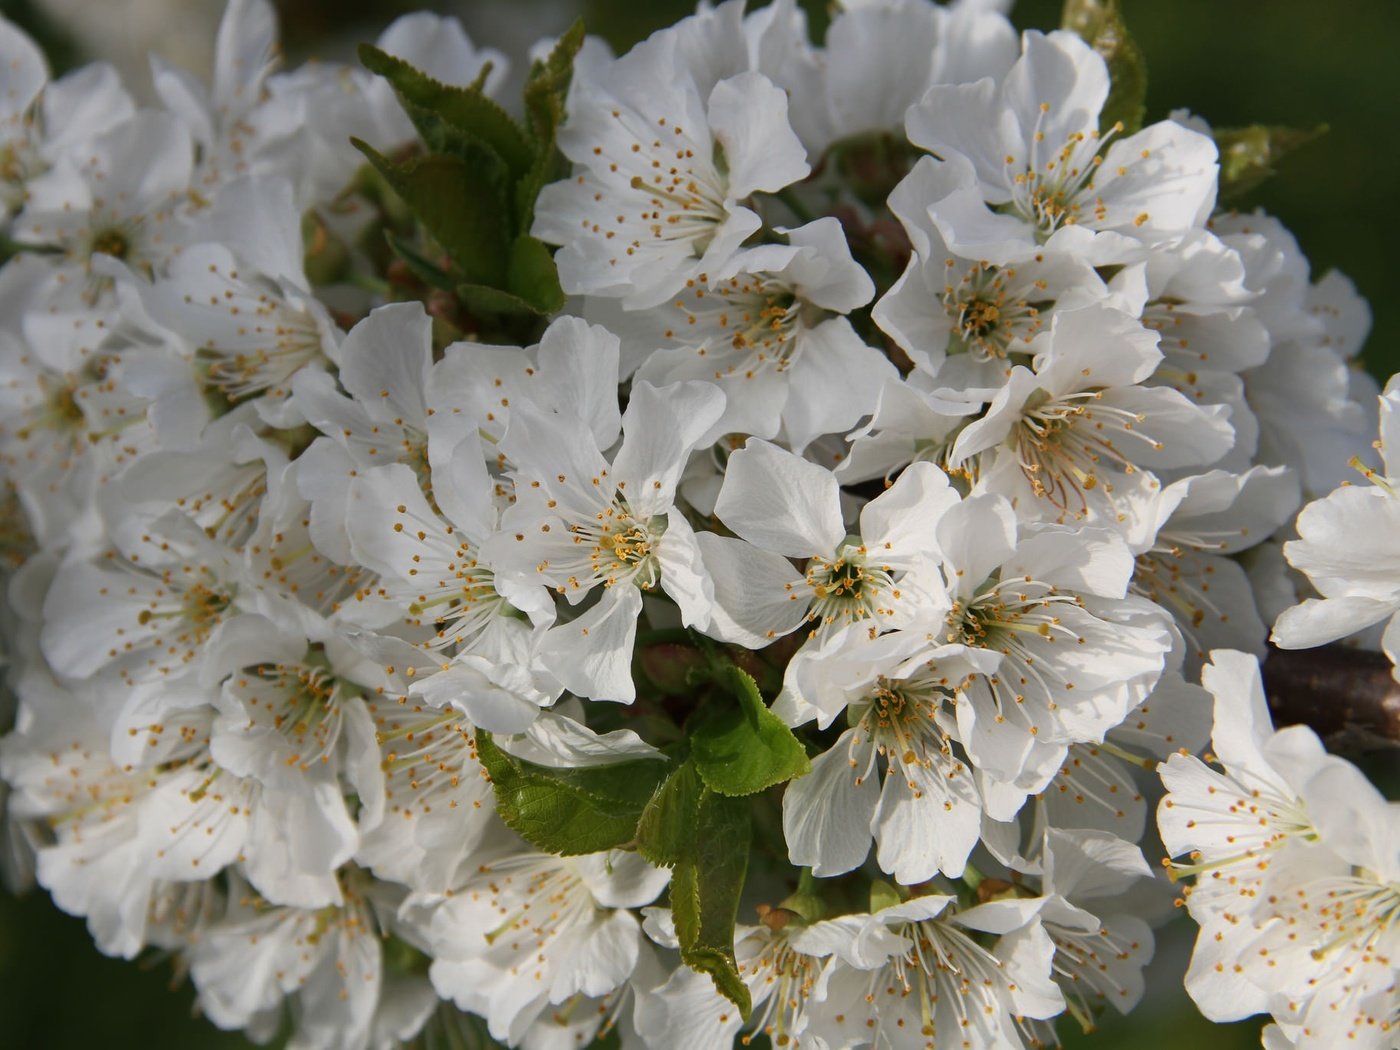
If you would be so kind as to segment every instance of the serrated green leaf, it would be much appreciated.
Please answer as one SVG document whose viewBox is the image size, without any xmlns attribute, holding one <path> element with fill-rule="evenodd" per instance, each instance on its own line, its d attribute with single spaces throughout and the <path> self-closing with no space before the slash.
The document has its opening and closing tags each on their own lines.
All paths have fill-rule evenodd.
<svg viewBox="0 0 1400 1050">
<path fill-rule="evenodd" d="M 1146 63 L 1141 51 L 1124 24 L 1119 0 L 1065 0 L 1061 26 L 1075 32 L 1105 59 L 1110 77 L 1111 88 L 1100 118 L 1100 129 L 1105 130 L 1121 122 L 1125 134 L 1132 134 L 1143 127 L 1147 84 Z"/>
<path fill-rule="evenodd" d="M 1220 156 L 1219 198 L 1222 202 L 1235 199 L 1256 188 L 1276 173 L 1275 166 L 1280 159 L 1326 134 L 1329 129 L 1325 124 L 1309 129 L 1302 129 L 1283 126 L 1253 125 L 1245 128 L 1218 128 L 1213 132 Z"/>
<path fill-rule="evenodd" d="M 694 969 L 710 976 L 718 991 L 737 1006 L 746 1021 L 752 1009 L 750 996 L 738 973 L 733 944 L 734 930 L 751 847 L 750 804 L 743 799 L 729 798 L 703 788 L 696 809 L 695 831 L 688 857 L 675 864 L 671 881 L 670 900 L 683 962 Z"/>
<path fill-rule="evenodd" d="M 409 207 L 420 223 L 448 254 L 461 280 L 500 288 L 506 279 L 509 254 L 504 205 L 498 190 L 481 173 L 456 156 L 432 154 L 396 164 L 359 139 L 351 140 Z"/>
<path fill-rule="evenodd" d="M 679 767 L 658 787 L 641 814 L 636 831 L 638 853 L 659 867 L 669 867 L 693 857 L 700 798 L 704 787 L 692 762 L 687 761 Z"/>
<path fill-rule="evenodd" d="M 750 795 L 809 772 L 811 765 L 805 749 L 785 724 L 768 710 L 752 677 L 738 667 L 729 664 L 719 676 L 739 700 L 738 706 L 715 705 L 701 710 L 689 735 L 691 754 L 699 775 L 707 787 L 721 795 L 738 796 Z"/>
<path fill-rule="evenodd" d="M 1062 10 L 1061 28 L 1073 31 L 1087 42 L 1092 43 L 1092 39 L 1106 16 L 1110 0 L 1065 0 Z"/>
<path fill-rule="evenodd" d="M 500 105 L 483 93 L 483 79 L 468 88 L 443 84 L 399 58 L 367 44 L 360 47 L 359 56 L 366 68 L 388 80 L 415 124 L 421 119 L 430 115 L 467 139 L 483 144 L 500 157 L 515 178 L 524 175 L 534 163 L 534 148 L 525 131 Z M 430 123 L 427 129 L 419 127 L 426 140 L 441 134 L 441 129 Z"/>
<path fill-rule="evenodd" d="M 555 147 L 556 133 L 565 116 L 565 102 L 572 77 L 574 60 L 583 43 L 585 32 L 582 20 L 577 20 L 559 39 L 547 58 L 534 64 L 524 90 L 524 107 L 528 130 L 535 150 L 533 164 L 517 186 L 516 197 L 520 230 L 528 232 L 532 222 L 535 203 L 542 187 L 565 173 L 566 165 Z"/>
<path fill-rule="evenodd" d="M 477 756 L 491 778 L 499 814 L 505 823 L 539 848 L 558 855 L 580 855 L 624 846 L 632 842 L 644 807 L 667 770 L 666 762 L 650 759 L 574 769 L 555 769 L 524 761 L 500 749 L 486 730 L 476 731 Z"/>
<path fill-rule="evenodd" d="M 586 34 L 585 24 L 582 18 L 577 18 L 557 40 L 549 55 L 542 60 L 533 63 L 528 82 L 533 84 L 543 80 L 550 80 L 554 88 L 567 88 L 572 71 L 572 64 L 584 42 Z"/>
</svg>

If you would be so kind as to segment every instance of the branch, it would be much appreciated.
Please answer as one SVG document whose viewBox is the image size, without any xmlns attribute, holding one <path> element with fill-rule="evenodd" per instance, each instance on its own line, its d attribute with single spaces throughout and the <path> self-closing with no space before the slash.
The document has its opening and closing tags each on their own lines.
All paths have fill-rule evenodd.
<svg viewBox="0 0 1400 1050">
<path fill-rule="evenodd" d="M 1400 683 L 1393 677 L 1391 661 L 1382 653 L 1332 645 L 1302 650 L 1283 650 L 1270 646 L 1262 670 L 1269 706 L 1277 725 L 1307 724 L 1332 745 L 1349 750 L 1368 750 L 1400 746 Z"/>
</svg>

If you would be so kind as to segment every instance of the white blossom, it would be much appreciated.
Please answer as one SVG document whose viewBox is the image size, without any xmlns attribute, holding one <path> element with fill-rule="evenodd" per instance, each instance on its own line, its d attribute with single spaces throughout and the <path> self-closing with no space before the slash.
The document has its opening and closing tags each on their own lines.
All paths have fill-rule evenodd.
<svg viewBox="0 0 1400 1050">
<path fill-rule="evenodd" d="M 575 165 L 575 178 L 546 187 L 538 203 L 533 233 L 548 242 L 562 245 L 558 260 L 562 285 L 568 292 L 617 297 L 628 307 L 649 307 L 666 300 L 691 279 L 725 263 L 741 243 L 762 224 L 759 216 L 742 202 L 756 192 L 777 192 L 809 172 L 805 151 L 788 125 L 786 95 L 759 72 L 743 72 L 701 89 L 677 33 L 662 32 L 575 88 L 571 118 L 560 131 L 559 147 Z"/>
</svg>

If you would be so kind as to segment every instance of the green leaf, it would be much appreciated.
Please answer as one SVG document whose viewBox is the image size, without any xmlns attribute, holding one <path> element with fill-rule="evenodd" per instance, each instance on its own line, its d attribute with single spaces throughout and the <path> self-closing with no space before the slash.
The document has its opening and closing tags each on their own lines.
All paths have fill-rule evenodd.
<svg viewBox="0 0 1400 1050">
<path fill-rule="evenodd" d="M 565 173 L 566 165 L 555 147 L 556 133 L 565 116 L 565 103 L 572 76 L 574 60 L 583 43 L 585 32 L 582 20 L 577 20 L 559 39 L 548 57 L 534 64 L 524 90 L 524 107 L 527 124 L 534 148 L 534 162 L 517 187 L 516 201 L 519 212 L 519 228 L 527 232 L 532 222 L 535 203 L 542 187 Z"/>
<path fill-rule="evenodd" d="M 586 1050 L 621 1050 L 622 1044 L 619 1026 L 608 1021 L 606 1029 L 588 1046 Z"/>
<path fill-rule="evenodd" d="M 494 314 L 502 316 L 539 316 L 540 311 L 517 295 L 481 284 L 457 284 L 456 295 L 471 315 L 477 317 Z"/>
<path fill-rule="evenodd" d="M 572 72 L 572 64 L 585 39 L 586 29 L 582 18 L 577 18 L 557 40 L 549 55 L 533 63 L 527 82 L 527 89 L 537 85 L 542 85 L 551 90 L 560 91 L 568 88 Z"/>
<path fill-rule="evenodd" d="M 746 1020 L 751 1009 L 750 996 L 738 974 L 733 945 L 734 929 L 750 851 L 750 805 L 746 800 L 719 795 L 704 785 L 692 760 L 675 769 L 650 798 L 635 829 L 638 852 L 652 863 L 673 869 L 670 899 L 683 961 L 694 969 L 709 974 L 719 991 L 737 1005 Z"/>
<path fill-rule="evenodd" d="M 695 831 L 688 858 L 675 863 L 670 890 L 670 900 L 683 962 L 694 969 L 710 976 L 718 991 L 737 1006 L 744 1020 L 749 1018 L 752 1007 L 749 992 L 739 976 L 733 946 L 734 930 L 751 847 L 750 804 L 744 800 L 723 796 L 702 788 L 696 808 Z"/>
<path fill-rule="evenodd" d="M 515 179 L 530 170 L 535 160 L 534 149 L 523 128 L 497 103 L 484 94 L 481 81 L 469 87 L 452 86 L 441 83 L 401 59 L 370 45 L 361 45 L 359 52 L 361 61 L 369 70 L 386 78 L 425 139 L 437 149 L 449 145 L 454 138 L 433 121 L 418 122 L 429 116 L 467 140 L 485 145 L 502 160 Z"/>
<path fill-rule="evenodd" d="M 506 279 L 508 258 L 504 203 L 498 190 L 483 173 L 457 157 L 434 153 L 396 164 L 359 139 L 351 140 L 401 197 L 424 228 L 446 250 L 462 280 L 500 288 Z"/>
<path fill-rule="evenodd" d="M 893 885 L 886 881 L 877 879 L 872 881 L 870 888 L 870 896 L 869 911 L 873 913 L 901 903 L 903 899 Z"/>
<path fill-rule="evenodd" d="M 540 311 L 520 297 L 501 289 L 479 284 L 458 285 L 456 293 L 470 314 L 478 318 L 489 315 L 512 316 L 538 316 Z"/>
<path fill-rule="evenodd" d="M 1121 121 L 1126 135 L 1141 130 L 1144 121 L 1147 84 L 1146 64 L 1141 51 L 1123 21 L 1119 0 L 1065 0 L 1062 18 L 1062 26 L 1075 32 L 1105 59 L 1110 77 L 1111 88 L 1100 118 L 1100 130 L 1106 130 Z"/>
<path fill-rule="evenodd" d="M 488 314 L 544 316 L 557 312 L 564 304 L 566 298 L 559 284 L 557 270 L 549 250 L 542 242 L 523 234 L 514 241 L 509 252 L 504 288 L 477 284 L 458 286 L 458 296 L 472 313 L 478 315 Z"/>
<path fill-rule="evenodd" d="M 555 769 L 524 761 L 500 749 L 487 731 L 476 731 L 477 756 L 490 775 L 499 813 L 505 823 L 539 848 L 558 855 L 579 855 L 625 846 L 633 841 L 643 809 L 668 768 L 665 762 L 651 759 L 572 769 Z"/>
<path fill-rule="evenodd" d="M 1328 125 L 1319 125 L 1308 130 L 1283 126 L 1253 125 L 1245 128 L 1221 128 L 1213 130 L 1220 156 L 1219 200 L 1226 201 L 1237 198 L 1256 188 L 1275 174 L 1275 165 L 1283 157 L 1316 140 L 1328 132 Z"/>
<path fill-rule="evenodd" d="M 554 313 L 563 307 L 566 297 L 559 283 L 558 272 L 551 253 L 545 243 L 523 234 L 512 243 L 507 272 L 509 290 L 533 307 L 539 314 Z"/>
<path fill-rule="evenodd" d="M 665 868 L 693 858 L 700 798 L 704 788 L 692 761 L 687 761 L 679 767 L 658 787 L 642 813 L 636 829 L 638 852 L 651 863 Z"/>
<path fill-rule="evenodd" d="M 805 749 L 785 724 L 768 710 L 752 677 L 736 666 L 727 665 L 718 676 L 740 700 L 738 706 L 715 705 L 702 709 L 690 734 L 691 753 L 699 775 L 709 789 L 722 795 L 737 796 L 750 795 L 808 772 L 811 766 Z"/>
</svg>

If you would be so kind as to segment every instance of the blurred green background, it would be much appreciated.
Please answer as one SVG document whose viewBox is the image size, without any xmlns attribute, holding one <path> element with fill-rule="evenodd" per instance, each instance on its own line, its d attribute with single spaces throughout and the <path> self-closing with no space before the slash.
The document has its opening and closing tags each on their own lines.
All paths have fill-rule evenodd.
<svg viewBox="0 0 1400 1050">
<path fill-rule="evenodd" d="M 1349 274 L 1371 304 L 1376 322 L 1365 353 L 1366 366 L 1381 379 L 1400 367 L 1400 299 L 1391 292 L 1400 227 L 1392 213 L 1400 180 L 1400 2 L 1382 0 L 1123 0 L 1128 23 L 1146 55 L 1150 77 L 1149 120 L 1183 106 L 1222 126 L 1265 123 L 1332 127 L 1324 139 L 1284 162 L 1281 175 L 1256 193 L 1250 202 L 1272 211 L 1294 230 L 1318 277 L 1332 267 Z M 250 1045 L 197 1019 L 188 987 L 173 989 L 169 962 L 145 966 L 104 958 L 94 950 L 81 921 L 60 914 L 41 892 L 17 900 L 0 891 L 0 1047 L 27 1050 L 232 1048 Z M 358 40 L 372 39 L 394 15 L 423 7 L 462 15 L 475 41 L 514 51 L 566 27 L 579 14 L 620 50 L 685 14 L 693 5 L 678 0 L 280 0 L 287 51 L 293 64 L 308 56 L 345 57 Z M 1071 1045 L 1103 1048 L 1228 1050 L 1258 1046 L 1258 1023 L 1214 1027 L 1198 1017 L 1181 989 L 1181 976 L 1194 930 L 1180 922 L 1163 931 L 1158 958 L 1148 969 L 1148 1000 L 1127 1022 L 1110 1018 L 1092 1038 L 1071 1038 Z M 159 8 L 161 0 L 0 0 L 0 10 L 41 38 L 59 71 L 90 57 L 94 39 L 116 43 L 90 15 L 121 19 L 123 47 L 133 48 L 133 26 Z M 1023 27 L 1050 28 L 1058 23 L 1060 0 L 1021 0 L 1012 16 Z M 164 0 L 187 24 L 199 0 Z M 806 0 L 818 33 L 826 23 L 825 0 Z M 192 54 L 208 43 L 195 39 Z"/>
</svg>

